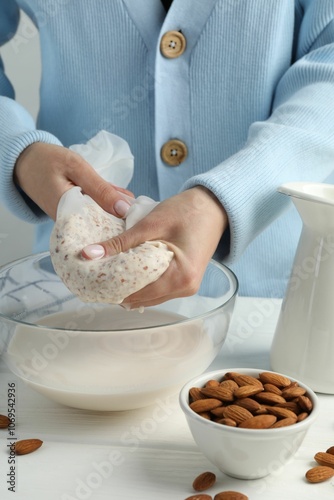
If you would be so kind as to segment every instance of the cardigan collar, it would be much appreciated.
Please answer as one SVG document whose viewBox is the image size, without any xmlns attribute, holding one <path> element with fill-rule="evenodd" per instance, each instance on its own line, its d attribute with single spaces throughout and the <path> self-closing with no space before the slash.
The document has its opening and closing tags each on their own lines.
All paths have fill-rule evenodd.
<svg viewBox="0 0 334 500">
<path fill-rule="evenodd" d="M 230 1 L 224 0 L 173 0 L 170 8 L 167 14 L 161 1 L 155 0 L 123 0 L 129 15 L 139 31 L 150 54 L 150 60 L 154 65 L 154 61 L 158 42 L 161 37 L 166 31 L 175 30 L 181 30 L 187 39 L 187 51 L 189 55 L 192 49 L 196 44 L 203 29 L 214 8 L 225 8 Z M 191 34 L 189 38 L 186 35 Z"/>
</svg>

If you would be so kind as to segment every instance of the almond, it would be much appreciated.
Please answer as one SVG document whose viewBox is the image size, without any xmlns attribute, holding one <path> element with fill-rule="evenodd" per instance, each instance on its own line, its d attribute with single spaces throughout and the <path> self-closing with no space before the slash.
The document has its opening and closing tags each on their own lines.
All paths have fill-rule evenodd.
<svg viewBox="0 0 334 500">
<path fill-rule="evenodd" d="M 237 425 L 237 422 L 234 420 L 230 418 L 223 418 L 216 421 L 216 422 L 220 424 L 229 426 L 234 427 L 238 426 Z"/>
<path fill-rule="evenodd" d="M 329 453 L 322 452 L 318 452 L 314 457 L 315 460 L 319 465 L 326 466 L 334 468 L 334 455 L 333 455 Z"/>
<path fill-rule="evenodd" d="M 241 428 L 256 429 L 266 429 L 274 425 L 278 418 L 273 415 L 257 415 L 245 420 L 239 424 L 240 429 Z"/>
<path fill-rule="evenodd" d="M 267 392 L 266 391 L 259 393 L 255 396 L 256 400 L 260 402 L 261 403 L 276 404 L 280 403 L 284 403 L 285 401 L 284 397 L 278 395 L 271 392 Z"/>
<path fill-rule="evenodd" d="M 245 495 L 239 492 L 233 491 L 225 491 L 223 492 L 217 493 L 214 498 L 214 500 L 248 500 L 248 497 Z"/>
<path fill-rule="evenodd" d="M 313 408 L 313 404 L 311 400 L 307 396 L 303 395 L 302 395 L 298 397 L 297 402 L 297 403 L 300 407 L 301 408 L 309 413 L 311 412 Z"/>
<path fill-rule="evenodd" d="M 236 401 L 235 402 L 236 405 L 241 406 L 246 409 L 252 413 L 253 413 L 261 408 L 261 404 L 253 399 L 249 398 L 243 398 Z"/>
<path fill-rule="evenodd" d="M 230 405 L 226 407 L 224 407 L 223 414 L 225 418 L 230 418 L 235 421 L 239 424 L 243 421 L 252 417 L 254 415 L 244 408 L 237 405 Z"/>
<path fill-rule="evenodd" d="M 234 380 L 235 377 L 240 375 L 240 373 L 234 372 L 226 372 L 224 376 L 223 381 L 228 380 Z"/>
<path fill-rule="evenodd" d="M 203 491 L 211 487 L 215 484 L 216 480 L 216 476 L 214 473 L 210 472 L 203 472 L 195 478 L 192 485 L 194 490 L 197 491 Z"/>
<path fill-rule="evenodd" d="M 205 387 L 215 387 L 220 385 L 219 381 L 214 379 L 212 379 L 207 382 L 206 381 Z"/>
<path fill-rule="evenodd" d="M 42 446 L 43 442 L 39 439 L 28 439 L 24 440 L 16 441 L 15 446 L 15 451 L 16 455 L 23 455 L 31 453 L 35 451 Z"/>
<path fill-rule="evenodd" d="M 297 385 L 299 384 L 295 381 L 291 382 L 293 381 L 291 381 L 290 385 L 284 388 L 290 388 L 299 386 Z"/>
<path fill-rule="evenodd" d="M 268 383 L 263 385 L 266 392 L 271 392 L 280 395 L 282 395 L 282 391 L 277 386 Z"/>
<path fill-rule="evenodd" d="M 289 409 L 272 406 L 267 406 L 268 413 L 274 415 L 279 418 L 292 418 L 296 423 L 297 417 L 297 415 Z"/>
<path fill-rule="evenodd" d="M 197 413 L 201 413 L 209 411 L 214 409 L 222 405 L 222 401 L 212 398 L 208 398 L 206 399 L 198 400 L 193 402 L 190 404 L 190 408 Z"/>
<path fill-rule="evenodd" d="M 229 388 L 233 391 L 239 387 L 237 383 L 233 380 L 231 379 L 227 379 L 229 380 L 224 380 L 219 384 L 223 387 Z"/>
<path fill-rule="evenodd" d="M 203 394 L 201 393 L 201 389 L 200 389 L 196 387 L 192 387 L 189 391 L 189 397 L 191 402 L 198 400 L 203 399 Z"/>
<path fill-rule="evenodd" d="M 302 421 L 309 416 L 309 413 L 305 412 L 303 412 L 299 414 L 298 413 L 297 422 L 301 422 Z"/>
<path fill-rule="evenodd" d="M 324 466 L 316 466 L 306 472 L 305 476 L 308 481 L 312 483 L 317 483 L 325 481 L 329 479 L 334 476 L 334 469 L 330 467 Z"/>
<path fill-rule="evenodd" d="M 264 405 L 260 405 L 260 408 L 254 412 L 254 415 L 261 415 L 268 414 L 268 411 L 266 406 Z"/>
<path fill-rule="evenodd" d="M 334 446 L 332 446 L 326 450 L 326 454 L 327 453 L 334 455 Z"/>
<path fill-rule="evenodd" d="M 189 497 L 188 497 L 184 500 L 212 500 L 212 496 L 205 494 L 200 494 L 196 495 L 193 495 Z"/>
<path fill-rule="evenodd" d="M 234 400 L 233 391 L 232 389 L 224 387 L 220 385 L 213 387 L 206 387 L 202 389 L 201 390 L 202 394 L 207 397 L 218 399 L 222 401 L 228 402 L 232 402 Z"/>
<path fill-rule="evenodd" d="M 210 412 L 201 412 L 203 413 L 198 413 L 198 415 L 199 415 L 203 418 L 210 420 L 211 420 L 211 416 Z"/>
<path fill-rule="evenodd" d="M 211 413 L 214 417 L 221 418 L 225 418 L 224 415 L 224 413 L 226 406 L 221 406 L 212 410 L 211 409 Z"/>
<path fill-rule="evenodd" d="M 256 384 L 252 384 L 254 385 L 245 385 L 241 386 L 237 389 L 234 392 L 234 396 L 238 399 L 249 397 L 253 396 L 264 390 L 263 387 Z"/>
<path fill-rule="evenodd" d="M 238 374 L 240 375 L 235 375 L 233 379 L 238 385 L 240 388 L 240 386 L 249 385 L 256 385 L 263 388 L 263 385 L 261 381 L 254 377 L 248 375 Z"/>
<path fill-rule="evenodd" d="M 282 391 L 282 397 L 287 400 L 289 399 L 298 398 L 306 393 L 306 390 L 303 388 L 299 386 L 295 387 L 293 387 L 287 388 Z"/>
<path fill-rule="evenodd" d="M 9 426 L 10 422 L 10 421 L 9 417 L 4 415 L 0 415 L 0 428 L 7 428 Z"/>
<path fill-rule="evenodd" d="M 288 402 L 287 402 L 275 404 L 275 407 L 279 407 L 286 408 L 292 411 L 297 415 L 300 413 L 301 413 L 301 409 L 297 403 L 295 402 L 290 401 Z"/>
<path fill-rule="evenodd" d="M 289 417 L 278 420 L 275 424 L 274 424 L 270 427 L 273 428 L 279 428 L 292 425 L 296 423 L 296 418 Z"/>
<path fill-rule="evenodd" d="M 288 378 L 284 376 L 275 373 L 269 372 L 263 372 L 259 374 L 259 378 L 263 384 L 267 384 L 266 383 L 274 385 L 278 387 L 287 387 L 291 385 L 291 380 Z"/>
</svg>

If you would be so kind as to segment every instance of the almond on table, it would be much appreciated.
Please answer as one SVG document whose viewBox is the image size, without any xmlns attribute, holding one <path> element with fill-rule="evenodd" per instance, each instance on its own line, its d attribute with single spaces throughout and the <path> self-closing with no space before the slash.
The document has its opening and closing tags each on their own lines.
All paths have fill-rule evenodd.
<svg viewBox="0 0 334 500">
<path fill-rule="evenodd" d="M 332 453 L 322 452 L 318 452 L 314 457 L 315 460 L 319 465 L 326 466 L 330 467 L 334 469 L 334 455 L 330 454 Z"/>
<path fill-rule="evenodd" d="M 15 454 L 18 455 L 23 455 L 31 453 L 35 451 L 42 446 L 43 442 L 39 439 L 24 439 L 26 440 L 21 440 L 16 442 L 14 447 L 15 449 Z"/>
<path fill-rule="evenodd" d="M 216 481 L 216 475 L 209 471 L 208 472 L 204 472 L 197 476 L 194 480 L 192 485 L 194 490 L 197 491 L 202 491 L 206 490 L 214 485 Z"/>
<path fill-rule="evenodd" d="M 312 483 L 317 483 L 326 481 L 334 476 L 334 469 L 330 467 L 324 466 L 316 466 L 306 472 L 305 476 L 308 481 Z"/>
<path fill-rule="evenodd" d="M 10 420 L 8 416 L 4 415 L 0 415 L 0 428 L 8 428 L 9 424 L 10 424 Z"/>
<path fill-rule="evenodd" d="M 245 495 L 239 492 L 233 491 L 223 491 L 225 492 L 221 492 L 215 495 L 214 500 L 248 500 L 248 497 Z"/>
<path fill-rule="evenodd" d="M 332 446 L 325 451 L 327 452 L 317 452 L 314 457 L 315 462 L 319 464 L 306 472 L 305 476 L 308 481 L 312 483 L 316 483 L 323 482 L 333 477 L 334 477 L 334 447 Z"/>
<path fill-rule="evenodd" d="M 194 494 L 196 495 L 192 495 L 186 498 L 185 500 L 212 500 L 212 496 L 205 494 Z"/>
</svg>

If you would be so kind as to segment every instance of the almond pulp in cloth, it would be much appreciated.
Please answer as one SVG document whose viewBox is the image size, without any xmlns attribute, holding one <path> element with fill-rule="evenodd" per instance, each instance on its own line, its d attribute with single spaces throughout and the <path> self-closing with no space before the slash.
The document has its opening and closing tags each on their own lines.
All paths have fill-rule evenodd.
<svg viewBox="0 0 334 500">
<path fill-rule="evenodd" d="M 125 221 L 117 218 L 106 212 L 93 201 L 89 199 L 89 203 L 84 203 L 79 210 L 63 216 L 58 213 L 56 222 L 50 238 L 50 254 L 55 271 L 71 292 L 85 302 L 101 302 L 119 304 L 128 296 L 157 280 L 167 269 L 173 257 L 173 252 L 169 251 L 164 243 L 157 241 L 147 241 L 138 246 L 123 253 L 97 260 L 87 260 L 82 257 L 81 252 L 86 245 L 109 239 L 125 231 Z M 80 194 L 85 200 L 90 198 Z"/>
</svg>

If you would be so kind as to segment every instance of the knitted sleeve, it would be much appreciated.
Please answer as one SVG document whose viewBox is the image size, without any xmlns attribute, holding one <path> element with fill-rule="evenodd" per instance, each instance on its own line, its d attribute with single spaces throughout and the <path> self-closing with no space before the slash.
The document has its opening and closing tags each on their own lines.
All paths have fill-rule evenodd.
<svg viewBox="0 0 334 500">
<path fill-rule="evenodd" d="M 42 142 L 61 145 L 60 141 L 51 134 L 44 131 L 36 130 L 34 121 L 30 114 L 20 105 L 15 100 L 15 95 L 13 87 L 6 76 L 3 62 L 0 57 L 0 198 L 2 203 L 17 216 L 29 222 L 36 223 L 44 221 L 47 216 L 29 199 L 16 187 L 13 181 L 13 172 L 16 161 L 23 150 L 34 142 Z M 0 0 L 0 46 L 10 41 L 15 34 L 19 24 L 20 12 L 18 6 L 14 0 Z"/>
<path fill-rule="evenodd" d="M 281 214 L 288 205 L 288 199 L 277 192 L 278 186 L 286 182 L 295 181 L 324 181 L 334 169 L 334 4 L 332 0 L 300 0 L 303 13 L 296 42 L 296 53 L 291 65 L 277 85 L 271 116 L 267 120 L 253 123 L 250 127 L 247 141 L 242 149 L 219 165 L 206 173 L 195 176 L 185 183 L 184 190 L 199 184 L 205 186 L 215 194 L 227 211 L 230 231 L 230 247 L 226 262 L 232 262 L 238 258 L 254 238 Z"/>
</svg>

